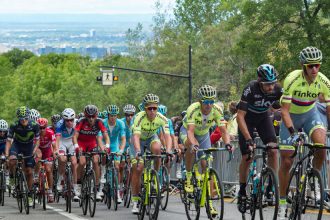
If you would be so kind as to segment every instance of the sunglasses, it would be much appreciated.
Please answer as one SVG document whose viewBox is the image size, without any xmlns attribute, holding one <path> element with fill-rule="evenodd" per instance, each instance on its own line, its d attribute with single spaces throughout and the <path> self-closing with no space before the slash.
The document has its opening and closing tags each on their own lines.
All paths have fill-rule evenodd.
<svg viewBox="0 0 330 220">
<path fill-rule="evenodd" d="M 69 122 L 73 122 L 75 120 L 73 119 L 67 119 L 64 121 Z"/>
<path fill-rule="evenodd" d="M 117 117 L 117 115 L 108 114 L 109 117 Z"/>
<path fill-rule="evenodd" d="M 87 118 L 96 118 L 98 116 L 94 115 L 92 116 L 87 116 Z"/>
<path fill-rule="evenodd" d="M 40 130 L 42 130 L 46 129 L 46 127 L 40 127 Z"/>
<path fill-rule="evenodd" d="M 158 107 L 147 107 L 145 108 L 149 111 L 157 111 L 158 109 Z"/>
<path fill-rule="evenodd" d="M 273 86 L 277 83 L 275 82 L 261 82 L 262 85 L 271 86 Z"/>
<path fill-rule="evenodd" d="M 125 114 L 125 117 L 133 117 L 135 115 L 133 114 Z"/>
<path fill-rule="evenodd" d="M 313 69 L 315 66 L 315 68 L 319 68 L 321 64 L 317 63 L 319 64 L 304 64 L 304 66 L 310 69 Z"/>
<path fill-rule="evenodd" d="M 27 117 L 25 118 L 19 118 L 20 121 L 26 120 L 30 119 Z"/>
<path fill-rule="evenodd" d="M 202 104 L 209 105 L 211 105 L 215 103 L 215 100 L 202 100 Z"/>
</svg>

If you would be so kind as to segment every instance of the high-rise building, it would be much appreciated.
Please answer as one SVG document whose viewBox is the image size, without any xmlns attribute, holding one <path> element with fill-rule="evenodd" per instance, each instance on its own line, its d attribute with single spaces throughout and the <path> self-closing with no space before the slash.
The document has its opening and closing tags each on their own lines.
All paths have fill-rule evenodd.
<svg viewBox="0 0 330 220">
<path fill-rule="evenodd" d="M 96 36 L 96 31 L 93 29 L 91 29 L 90 32 L 90 37 L 93 38 Z"/>
</svg>

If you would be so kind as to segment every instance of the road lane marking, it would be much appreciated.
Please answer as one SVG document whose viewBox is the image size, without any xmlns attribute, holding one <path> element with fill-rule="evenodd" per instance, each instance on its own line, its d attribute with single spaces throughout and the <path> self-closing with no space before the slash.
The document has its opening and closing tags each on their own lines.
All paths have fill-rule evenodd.
<svg viewBox="0 0 330 220">
<path fill-rule="evenodd" d="M 54 211 L 72 220 L 88 220 L 84 218 L 83 218 L 80 216 L 74 215 L 76 214 L 69 213 L 61 209 L 52 207 L 53 206 L 46 205 L 46 208 Z"/>
</svg>

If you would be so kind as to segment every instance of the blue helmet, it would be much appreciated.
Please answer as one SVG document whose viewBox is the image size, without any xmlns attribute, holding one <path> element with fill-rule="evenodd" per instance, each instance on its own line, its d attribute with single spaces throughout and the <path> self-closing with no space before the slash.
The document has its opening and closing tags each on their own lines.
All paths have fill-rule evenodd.
<svg viewBox="0 0 330 220">
<path fill-rule="evenodd" d="M 107 113 L 111 115 L 118 115 L 119 113 L 119 107 L 116 105 L 109 105 L 107 108 Z"/>
<path fill-rule="evenodd" d="M 164 105 L 160 104 L 158 107 L 158 112 L 165 116 L 167 113 L 167 107 Z"/>
<path fill-rule="evenodd" d="M 144 104 L 142 103 L 141 102 L 138 106 L 139 111 L 144 111 Z"/>
<path fill-rule="evenodd" d="M 273 66 L 269 64 L 261 64 L 257 69 L 258 81 L 268 83 L 273 83 L 277 81 L 277 72 Z"/>
</svg>

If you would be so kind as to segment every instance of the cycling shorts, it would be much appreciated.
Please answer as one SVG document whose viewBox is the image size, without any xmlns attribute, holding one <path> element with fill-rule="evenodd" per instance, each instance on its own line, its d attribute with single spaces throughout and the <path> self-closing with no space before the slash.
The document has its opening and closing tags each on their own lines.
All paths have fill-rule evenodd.
<svg viewBox="0 0 330 220">
<path fill-rule="evenodd" d="M 59 154 L 61 155 L 65 155 L 69 154 L 73 155 L 75 152 L 75 148 L 72 142 L 72 139 L 61 139 L 59 145 L 60 145 L 59 148 Z"/>
<path fill-rule="evenodd" d="M 144 152 L 144 146 L 146 146 L 146 149 L 150 151 L 151 149 L 151 147 L 152 143 L 157 142 L 161 143 L 160 142 L 159 138 L 157 134 L 155 134 L 149 138 L 145 140 L 141 140 L 140 138 L 140 147 L 141 149 L 140 150 L 142 155 Z M 132 158 L 135 158 L 136 154 L 136 152 L 134 146 L 130 147 L 130 154 Z M 132 144 L 133 142 L 133 135 L 132 137 Z"/>
<path fill-rule="evenodd" d="M 23 154 L 23 156 L 31 156 L 33 152 L 34 145 L 33 143 L 23 144 L 18 144 L 14 142 L 13 143 L 10 150 L 10 156 L 19 154 Z M 35 161 L 33 157 L 32 157 L 24 159 L 25 168 L 26 167 L 34 168 L 35 164 Z"/>
</svg>

